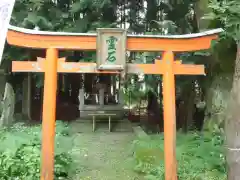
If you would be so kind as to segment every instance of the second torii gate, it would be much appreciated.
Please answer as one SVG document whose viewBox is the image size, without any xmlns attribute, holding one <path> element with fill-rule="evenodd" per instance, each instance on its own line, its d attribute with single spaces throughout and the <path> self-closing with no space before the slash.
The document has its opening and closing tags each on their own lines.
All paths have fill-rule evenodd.
<svg viewBox="0 0 240 180">
<path fill-rule="evenodd" d="M 118 29 L 101 29 L 98 34 L 83 34 L 65 33 L 45 32 L 29 30 L 15 27 L 10 27 L 7 38 L 9 44 L 22 47 L 46 49 L 46 59 L 39 58 L 37 62 L 29 62 L 12 61 L 12 72 L 45 72 L 44 91 L 42 133 L 42 157 L 41 180 L 53 180 L 54 162 L 54 147 L 56 100 L 57 78 L 57 73 L 134 73 L 159 74 L 163 74 L 163 98 L 164 120 L 164 137 L 165 171 L 165 180 L 177 180 L 177 167 L 175 147 L 176 145 L 176 123 L 175 100 L 175 75 L 204 75 L 204 65 L 185 65 L 178 61 L 174 61 L 174 52 L 181 52 L 201 50 L 210 48 L 211 42 L 223 30 L 219 29 L 197 34 L 176 36 L 148 36 L 144 35 L 140 36 L 126 35 L 126 31 Z M 98 56 L 98 63 L 81 63 L 65 62 L 64 58 L 58 59 L 58 49 L 93 50 L 97 50 Z M 164 51 L 162 60 L 155 60 L 155 64 L 125 64 L 125 50 L 134 51 Z"/>
</svg>

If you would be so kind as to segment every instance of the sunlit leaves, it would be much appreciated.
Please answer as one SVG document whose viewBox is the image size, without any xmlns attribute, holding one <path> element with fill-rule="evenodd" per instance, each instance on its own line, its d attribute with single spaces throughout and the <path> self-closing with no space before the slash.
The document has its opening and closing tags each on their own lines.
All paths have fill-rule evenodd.
<svg viewBox="0 0 240 180">
<path fill-rule="evenodd" d="M 25 26 L 29 26 L 29 25 L 33 27 L 40 27 L 42 29 L 51 29 L 52 27 L 51 21 L 50 23 L 45 17 L 37 15 L 37 14 L 33 12 L 29 12 L 27 17 L 24 19 L 23 24 Z"/>
<path fill-rule="evenodd" d="M 75 13 L 89 9 L 96 10 L 96 9 L 100 9 L 106 6 L 110 6 L 111 5 L 111 1 L 109 0 L 79 0 L 75 2 L 71 5 L 71 13 Z"/>
<path fill-rule="evenodd" d="M 210 8 L 212 9 L 212 12 L 208 14 L 204 17 L 205 19 L 216 20 L 220 21 L 223 25 L 225 28 L 227 34 L 226 35 L 231 37 L 238 41 L 239 39 L 240 41 L 240 20 L 239 22 L 240 16 L 240 10 L 239 12 L 240 6 L 240 1 L 236 0 L 232 1 L 224 0 L 220 1 L 216 0 L 210 0 L 209 7 Z"/>
<path fill-rule="evenodd" d="M 29 3 L 33 4 L 32 5 L 31 11 L 32 10 L 33 11 L 37 11 L 41 9 L 44 4 L 44 0 L 29 0 Z"/>
<path fill-rule="evenodd" d="M 153 20 L 151 21 L 157 24 L 159 29 L 161 29 L 163 34 L 176 34 L 177 32 L 177 26 L 174 22 L 170 20 L 166 20 L 160 21 Z"/>
<path fill-rule="evenodd" d="M 76 2 L 71 5 L 70 13 L 71 12 L 72 13 L 76 13 L 87 8 L 88 6 L 88 2 L 90 1 L 84 0 L 80 0 Z"/>
</svg>

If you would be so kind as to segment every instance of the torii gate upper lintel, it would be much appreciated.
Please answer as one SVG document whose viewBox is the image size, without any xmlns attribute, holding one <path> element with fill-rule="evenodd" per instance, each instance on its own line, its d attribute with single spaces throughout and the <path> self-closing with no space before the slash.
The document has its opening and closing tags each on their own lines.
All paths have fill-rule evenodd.
<svg viewBox="0 0 240 180">
<path fill-rule="evenodd" d="M 45 59 L 39 58 L 37 62 L 29 62 L 12 61 L 12 71 L 17 72 L 45 72 L 44 91 L 43 120 L 42 158 L 41 180 L 53 180 L 54 160 L 54 147 L 56 99 L 57 77 L 57 73 L 125 73 L 163 74 L 164 135 L 165 167 L 165 180 L 177 180 L 177 168 L 175 147 L 176 143 L 176 129 L 175 90 L 175 75 L 204 75 L 204 65 L 190 65 L 182 64 L 180 60 L 174 61 L 174 52 L 181 52 L 201 50 L 210 48 L 212 40 L 217 38 L 222 29 L 218 29 L 196 34 L 173 36 L 158 36 L 136 35 L 127 35 L 125 30 L 117 29 L 100 29 L 97 34 L 58 33 L 54 32 L 46 32 L 30 30 L 10 26 L 8 33 L 7 40 L 10 45 L 32 48 L 41 48 L 47 51 Z M 58 59 L 58 49 L 93 50 L 98 50 L 98 63 L 81 63 L 65 62 L 64 58 Z M 126 50 L 131 51 L 164 51 L 162 60 L 155 60 L 155 64 L 126 64 L 125 55 Z M 119 42 L 116 44 L 113 42 Z"/>
</svg>

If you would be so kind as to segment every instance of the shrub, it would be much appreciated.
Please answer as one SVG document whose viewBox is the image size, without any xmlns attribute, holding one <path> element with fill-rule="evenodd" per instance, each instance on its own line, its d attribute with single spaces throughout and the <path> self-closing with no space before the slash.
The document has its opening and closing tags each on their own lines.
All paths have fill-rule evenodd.
<svg viewBox="0 0 240 180">
<path fill-rule="evenodd" d="M 18 180 L 40 180 L 40 166 L 41 144 L 41 126 L 25 127 L 21 124 L 17 124 L 9 130 L 0 130 L 0 140 L 1 144 L 0 151 L 0 180 L 7 180 L 11 179 Z M 56 180 L 61 179 L 67 179 L 72 168 L 71 164 L 73 161 L 71 155 L 67 149 L 70 146 L 67 146 L 66 142 L 71 142 L 70 139 L 66 124 L 57 121 L 56 128 L 56 140 L 55 163 L 55 170 L 54 174 Z M 63 141 L 64 143 L 64 147 L 67 147 L 61 149 L 59 144 Z"/>
</svg>

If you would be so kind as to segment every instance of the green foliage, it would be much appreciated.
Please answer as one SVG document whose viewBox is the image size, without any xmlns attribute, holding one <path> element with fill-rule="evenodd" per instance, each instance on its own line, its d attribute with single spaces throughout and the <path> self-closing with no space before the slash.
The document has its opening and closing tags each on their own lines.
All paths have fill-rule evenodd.
<svg viewBox="0 0 240 180">
<path fill-rule="evenodd" d="M 176 25 L 173 21 L 169 20 L 158 21 L 152 20 L 152 22 L 157 24 L 157 29 L 158 33 L 160 31 L 163 35 L 164 33 L 165 35 L 164 30 L 168 30 L 166 31 L 170 34 L 176 34 L 177 30 L 177 26 Z"/>
<path fill-rule="evenodd" d="M 12 178 L 17 179 L 32 180 L 36 180 L 40 179 L 40 166 L 41 144 L 41 126 L 25 127 L 21 124 L 17 124 L 10 129 L 4 129 L 0 131 L 0 139 L 1 143 L 0 150 L 0 169 L 1 167 L 0 176 L 0 180 L 6 180 Z M 72 145 L 68 144 L 71 143 L 68 128 L 66 124 L 57 121 L 56 128 L 56 136 L 55 167 L 55 179 L 68 179 L 70 173 L 73 169 L 72 164 L 73 161 L 71 155 L 68 151 Z"/>
<path fill-rule="evenodd" d="M 223 144 L 223 140 L 222 135 L 218 133 L 213 133 L 205 132 L 201 135 L 196 133 L 187 134 L 189 135 L 178 133 L 177 136 L 177 147 L 178 173 L 179 180 L 222 180 L 226 179 L 226 167 L 224 155 Z M 136 164 L 135 169 L 138 173 L 143 173 L 146 179 L 151 180 L 164 179 L 164 157 L 163 136 L 156 135 L 158 136 L 152 136 L 150 141 L 145 139 L 139 139 L 134 142 L 134 155 Z"/>
<path fill-rule="evenodd" d="M 212 20 L 220 22 L 218 23 L 225 28 L 225 32 L 224 32 L 227 37 L 231 37 L 238 41 L 240 40 L 240 20 L 239 22 L 240 16 L 240 10 L 239 12 L 240 6 L 240 1 L 236 0 L 228 1 L 230 0 L 220 0 L 222 1 L 214 0 L 210 0 L 208 6 L 212 11 L 203 18 Z"/>
<path fill-rule="evenodd" d="M 104 16 L 106 13 L 110 13 L 108 9 L 114 8 L 109 0 L 99 1 L 101 0 L 79 0 L 69 1 L 63 0 L 55 1 L 33 0 L 17 0 L 14 10 L 11 23 L 20 27 L 33 28 L 37 27 L 41 30 L 65 31 L 80 32 L 87 32 L 90 30 L 94 30 L 98 27 L 105 27 L 116 26 L 113 24 L 115 19 L 113 20 L 114 15 Z"/>
</svg>

